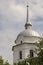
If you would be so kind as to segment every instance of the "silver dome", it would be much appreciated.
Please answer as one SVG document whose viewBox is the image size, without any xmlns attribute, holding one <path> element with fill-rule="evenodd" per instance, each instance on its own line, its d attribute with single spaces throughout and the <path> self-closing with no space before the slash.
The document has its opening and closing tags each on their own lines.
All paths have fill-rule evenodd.
<svg viewBox="0 0 43 65">
<path fill-rule="evenodd" d="M 40 34 L 35 31 L 31 29 L 25 29 L 24 31 L 19 34 L 19 35 L 26 36 L 31 36 L 40 37 Z"/>
</svg>

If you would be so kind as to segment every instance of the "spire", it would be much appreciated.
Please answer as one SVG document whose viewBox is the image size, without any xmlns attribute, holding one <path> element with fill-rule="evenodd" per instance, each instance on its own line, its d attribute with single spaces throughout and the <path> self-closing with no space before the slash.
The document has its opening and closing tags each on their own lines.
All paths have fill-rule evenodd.
<svg viewBox="0 0 43 65">
<path fill-rule="evenodd" d="M 28 8 L 29 6 L 27 4 L 27 23 L 28 21 Z"/>
<path fill-rule="evenodd" d="M 31 24 L 29 18 L 29 9 L 28 11 L 29 5 L 27 3 L 27 17 L 25 27 L 25 29 L 29 29 L 28 28 L 30 29 L 32 25 Z"/>
</svg>

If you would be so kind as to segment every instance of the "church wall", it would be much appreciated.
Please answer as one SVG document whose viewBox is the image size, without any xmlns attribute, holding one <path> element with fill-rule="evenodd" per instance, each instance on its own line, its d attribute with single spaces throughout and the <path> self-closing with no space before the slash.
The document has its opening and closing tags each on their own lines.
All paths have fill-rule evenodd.
<svg viewBox="0 0 43 65">
<path fill-rule="evenodd" d="M 24 47 L 21 45 L 19 46 L 14 47 L 13 56 L 13 60 L 14 62 L 18 62 L 20 60 L 19 57 L 19 51 L 22 51 L 22 55 L 23 59 L 22 57 L 23 60 L 25 56 L 25 50 L 24 49 L 25 45 Z"/>
<path fill-rule="evenodd" d="M 28 55 L 30 55 L 30 49 L 35 49 L 35 45 L 31 44 L 20 44 L 22 45 L 15 46 L 13 52 L 13 62 L 16 62 L 21 61 L 21 59 L 19 59 L 19 51 L 22 51 L 22 60 L 24 59 L 27 58 Z"/>
<path fill-rule="evenodd" d="M 30 50 L 31 50 L 35 51 L 35 47 L 37 47 L 33 44 L 26 44 L 25 49 L 25 58 L 30 57 Z M 36 55 L 34 51 L 34 53 L 34 58 Z"/>
</svg>

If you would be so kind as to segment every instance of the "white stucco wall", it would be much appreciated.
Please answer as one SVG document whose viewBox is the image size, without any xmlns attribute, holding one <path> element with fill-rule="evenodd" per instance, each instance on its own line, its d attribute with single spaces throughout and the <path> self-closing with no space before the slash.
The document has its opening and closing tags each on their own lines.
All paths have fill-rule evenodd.
<svg viewBox="0 0 43 65">
<path fill-rule="evenodd" d="M 35 49 L 35 45 L 31 44 L 21 44 L 16 46 L 15 45 L 13 52 L 13 62 L 17 62 L 20 61 L 19 56 L 19 51 L 22 51 L 22 60 L 26 58 L 27 58 L 28 55 L 30 55 L 30 50 L 34 49 L 33 50 Z M 34 55 L 35 57 L 35 52 Z"/>
</svg>

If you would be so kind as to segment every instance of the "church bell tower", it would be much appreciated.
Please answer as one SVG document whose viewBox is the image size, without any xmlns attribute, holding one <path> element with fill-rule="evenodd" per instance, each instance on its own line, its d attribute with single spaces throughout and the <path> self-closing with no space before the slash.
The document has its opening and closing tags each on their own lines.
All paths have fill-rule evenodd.
<svg viewBox="0 0 43 65">
<path fill-rule="evenodd" d="M 34 51 L 35 51 L 35 46 L 36 48 L 35 43 L 36 42 L 38 42 L 41 38 L 40 34 L 35 31 L 31 29 L 32 25 L 30 22 L 29 17 L 29 5 L 27 3 L 27 15 L 25 27 L 25 30 L 19 33 L 15 41 L 15 44 L 17 44 L 12 47 L 13 55 L 13 63 L 15 63 L 16 61 L 16 63 L 25 59 L 28 57 L 33 57 L 37 56 Z"/>
</svg>

